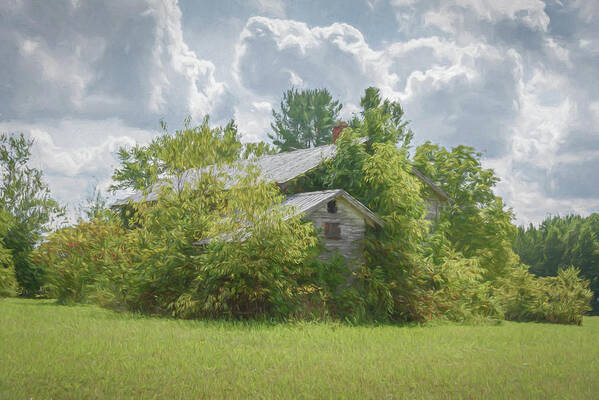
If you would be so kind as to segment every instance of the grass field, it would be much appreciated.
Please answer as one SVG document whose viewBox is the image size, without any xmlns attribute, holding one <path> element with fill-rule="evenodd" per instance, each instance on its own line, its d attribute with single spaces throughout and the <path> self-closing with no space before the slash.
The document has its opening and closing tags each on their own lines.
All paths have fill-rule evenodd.
<svg viewBox="0 0 599 400">
<path fill-rule="evenodd" d="M 588 399 L 599 398 L 599 318 L 585 318 L 583 327 L 525 323 L 504 323 L 498 326 L 470 326 L 450 325 L 422 327 L 369 326 L 355 327 L 331 324 L 284 324 L 276 325 L 170 320 L 115 313 L 92 306 L 63 307 L 45 301 L 0 299 L 0 399 L 164 398 L 315 398 L 474 398 L 531 398 Z"/>
</svg>

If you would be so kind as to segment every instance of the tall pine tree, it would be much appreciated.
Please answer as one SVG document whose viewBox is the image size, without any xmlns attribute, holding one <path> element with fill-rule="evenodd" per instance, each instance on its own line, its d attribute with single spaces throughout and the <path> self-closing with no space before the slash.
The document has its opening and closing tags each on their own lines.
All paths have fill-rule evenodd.
<svg viewBox="0 0 599 400">
<path fill-rule="evenodd" d="M 327 89 L 316 89 L 300 90 L 293 88 L 284 93 L 279 112 L 272 110 L 273 121 L 271 125 L 273 133 L 268 135 L 276 147 L 281 151 L 289 151 L 313 147 L 328 144 L 332 142 L 331 132 L 337 121 L 342 105 L 338 100 L 334 100 Z"/>
</svg>

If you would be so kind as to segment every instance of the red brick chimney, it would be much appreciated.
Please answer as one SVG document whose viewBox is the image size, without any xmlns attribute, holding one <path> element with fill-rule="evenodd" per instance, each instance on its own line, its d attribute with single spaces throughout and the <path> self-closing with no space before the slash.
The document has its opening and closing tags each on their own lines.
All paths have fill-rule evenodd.
<svg viewBox="0 0 599 400">
<path fill-rule="evenodd" d="M 348 127 L 348 124 L 339 120 L 338 119 L 337 124 L 332 130 L 333 143 L 337 142 L 336 141 L 339 137 L 344 128 Z"/>
</svg>

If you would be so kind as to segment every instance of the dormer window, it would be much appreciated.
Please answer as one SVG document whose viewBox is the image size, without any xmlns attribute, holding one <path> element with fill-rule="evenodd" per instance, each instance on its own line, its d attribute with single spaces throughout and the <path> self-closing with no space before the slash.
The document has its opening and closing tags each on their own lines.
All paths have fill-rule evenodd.
<svg viewBox="0 0 599 400">
<path fill-rule="evenodd" d="M 328 213 L 334 214 L 337 213 L 337 205 L 336 200 L 332 200 L 327 203 L 327 209 Z"/>
</svg>

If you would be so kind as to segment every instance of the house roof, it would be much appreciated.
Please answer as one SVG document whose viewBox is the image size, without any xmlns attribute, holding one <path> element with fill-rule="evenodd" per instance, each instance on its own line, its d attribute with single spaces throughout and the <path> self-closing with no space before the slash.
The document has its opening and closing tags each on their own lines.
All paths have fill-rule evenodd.
<svg viewBox="0 0 599 400">
<path fill-rule="evenodd" d="M 412 174 L 416 176 L 420 179 L 427 185 L 429 186 L 431 190 L 441 198 L 446 201 L 450 200 L 450 199 L 449 195 L 434 183 L 431 179 L 426 176 L 419 170 L 415 167 L 412 167 Z"/>
<path fill-rule="evenodd" d="M 324 204 L 335 199 L 341 198 L 346 201 L 363 216 L 366 222 L 371 226 L 377 226 L 384 227 L 385 222 L 373 212 L 344 190 L 341 189 L 331 190 L 308 192 L 301 193 L 289 196 L 286 199 L 281 205 L 277 206 L 288 207 L 291 212 L 286 214 L 284 220 L 301 214 L 308 216 Z M 193 243 L 195 244 L 204 245 L 211 242 L 212 238 L 205 238 Z M 224 234 L 220 237 L 227 241 L 232 241 L 232 235 Z M 243 233 L 243 229 L 237 232 Z"/>
<path fill-rule="evenodd" d="M 243 173 L 245 167 L 250 164 L 256 165 L 260 171 L 260 177 L 264 180 L 281 184 L 288 182 L 314 169 L 324 161 L 331 159 L 337 154 L 337 148 L 335 144 L 331 144 L 307 149 L 303 149 L 271 155 L 249 160 L 242 160 L 232 166 L 216 169 L 220 173 L 231 178 L 226 184 L 227 188 L 233 186 L 236 180 L 234 176 Z M 165 183 L 160 181 L 151 189 L 150 194 L 136 193 L 118 201 L 112 205 L 116 206 L 126 204 L 130 202 L 152 201 L 158 198 L 159 190 Z M 449 196 L 440 188 L 414 167 L 411 172 L 427 185 L 443 200 L 449 200 Z M 193 183 L 202 172 L 215 167 L 206 167 L 208 168 L 188 170 L 183 176 L 180 182 L 174 182 L 179 186 L 183 186 L 187 183 Z"/>
<path fill-rule="evenodd" d="M 342 198 L 362 214 L 366 221 L 372 226 L 384 226 L 384 221 L 356 199 L 350 195 L 345 191 L 341 189 L 337 189 L 335 190 L 330 190 L 300 193 L 288 197 L 283 204 L 285 206 L 291 206 L 295 211 L 295 215 L 300 214 L 309 215 L 325 203 L 338 198 Z"/>
</svg>

